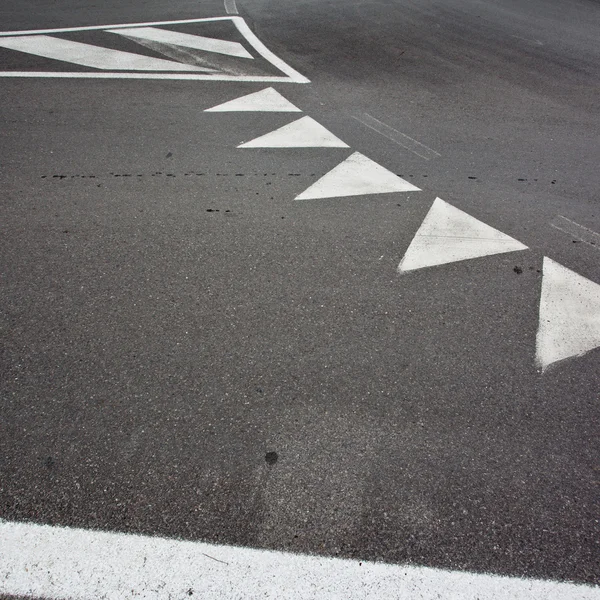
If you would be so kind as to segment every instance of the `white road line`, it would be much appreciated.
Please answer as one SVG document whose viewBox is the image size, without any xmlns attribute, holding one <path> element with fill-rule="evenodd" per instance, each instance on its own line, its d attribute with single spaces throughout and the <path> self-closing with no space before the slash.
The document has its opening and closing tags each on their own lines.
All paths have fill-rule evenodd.
<svg viewBox="0 0 600 600">
<path fill-rule="evenodd" d="M 224 5 L 226 13 L 231 15 L 231 14 L 235 15 L 239 14 L 235 0 L 224 0 Z"/>
<path fill-rule="evenodd" d="M 428 160 L 437 156 L 441 156 L 439 153 L 419 142 L 378 120 L 367 113 L 363 113 L 362 117 L 353 116 L 354 119 L 366 126 L 422 158 Z"/>
<path fill-rule="evenodd" d="M 550 223 L 552 227 L 589 245 L 600 251 L 600 234 L 569 219 L 563 216 L 559 215 Z"/>
<path fill-rule="evenodd" d="M 348 148 L 348 145 L 338 138 L 315 120 L 310 117 L 306 116 L 259 137 L 245 143 L 239 145 L 238 148 L 290 148 L 329 147 Z"/>
<path fill-rule="evenodd" d="M 133 27 L 131 28 L 124 28 L 112 29 L 106 30 L 112 33 L 125 36 L 129 38 L 134 38 L 173 45 L 243 58 L 253 59 L 254 58 L 240 43 L 232 41 L 218 39 L 168 30 L 152 27 Z"/>
<path fill-rule="evenodd" d="M 298 200 L 319 199 L 337 197 L 399 192 L 420 191 L 418 188 L 362 154 L 355 152 L 349 157 L 322 177 L 294 199 Z"/>
<path fill-rule="evenodd" d="M 440 199 L 436 198 L 433 204 L 407 250 L 398 268 L 400 273 L 412 270 L 491 255 L 527 249 L 527 246 Z"/>
<path fill-rule="evenodd" d="M 43 35 L 22 37 L 0 37 L 0 47 L 18 51 L 42 57 L 99 69 L 108 70 L 165 71 L 195 71 L 206 72 L 205 69 L 168 60 L 121 51 Z"/>
<path fill-rule="evenodd" d="M 600 285 L 578 274 L 544 256 L 542 286 L 539 315 L 539 327 L 536 340 L 536 359 L 539 366 L 544 370 L 553 363 L 575 356 L 581 356 L 600 345 Z"/>
<path fill-rule="evenodd" d="M 240 32 L 257 51 L 262 56 L 287 75 L 293 82 L 300 83 L 310 83 L 310 81 L 270 51 L 256 36 L 251 30 L 243 18 L 239 17 L 230 17 Z"/>
<path fill-rule="evenodd" d="M 437 600 L 441 598 L 467 600 L 600 600 L 600 588 L 566 583 L 451 571 L 429 568 L 338 559 L 160 538 L 0 521 L 0 593 L 56 599 L 103 600 L 121 600 L 140 597 L 153 600 L 165 600 L 174 598 L 249 599 L 347 600 L 352 599 L 395 600 Z"/>
<path fill-rule="evenodd" d="M 107 72 L 54 72 L 32 71 L 9 71 L 7 72 L 0 72 L 0 77 L 17 78 L 50 78 L 67 79 L 71 78 L 76 79 L 141 79 L 166 80 L 211 81 L 220 82 L 224 81 L 241 82 L 280 83 L 300 82 L 291 80 L 289 77 L 265 76 L 221 75 L 212 75 L 177 73 Z"/>
<path fill-rule="evenodd" d="M 223 17 L 217 17 L 197 19 L 191 19 L 167 21 L 148 22 L 121 24 L 114 24 L 95 26 L 90 26 L 63 28 L 48 29 L 42 30 L 23 30 L 4 32 L 0 32 L 0 36 L 10 36 L 40 34 L 55 34 L 88 31 L 93 31 L 122 28 L 178 25 L 231 20 L 236 17 L 225 16 Z"/>
</svg>

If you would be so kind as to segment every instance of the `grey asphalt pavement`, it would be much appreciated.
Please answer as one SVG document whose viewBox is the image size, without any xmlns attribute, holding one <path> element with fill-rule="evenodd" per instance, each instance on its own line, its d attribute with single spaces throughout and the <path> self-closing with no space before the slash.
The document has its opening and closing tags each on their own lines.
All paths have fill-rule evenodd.
<svg viewBox="0 0 600 600">
<path fill-rule="evenodd" d="M 3 78 L 0 87 L 0 294 L 2 310 L 0 376 L 0 519 L 159 535 L 272 549 L 600 584 L 600 349 L 541 372 L 534 363 L 543 255 L 600 284 L 600 249 L 549 226 L 559 214 L 600 233 L 599 187 L 600 5 L 590 0 L 481 0 L 353 2 L 239 0 L 238 9 L 262 43 L 312 82 L 272 84 L 280 93 L 356 150 L 418 186 L 423 191 L 295 202 L 293 198 L 351 154 L 344 148 L 236 149 L 241 144 L 301 116 L 282 113 L 204 113 L 204 109 L 271 85 L 255 82 Z M 528 245 L 528 251 L 496 255 L 398 275 L 398 264 L 436 196 Z M 1 11 L 3 31 L 225 16 L 221 2 L 61 2 L 5 2 Z M 397 143 L 366 126 L 370 116 L 417 142 Z"/>
</svg>

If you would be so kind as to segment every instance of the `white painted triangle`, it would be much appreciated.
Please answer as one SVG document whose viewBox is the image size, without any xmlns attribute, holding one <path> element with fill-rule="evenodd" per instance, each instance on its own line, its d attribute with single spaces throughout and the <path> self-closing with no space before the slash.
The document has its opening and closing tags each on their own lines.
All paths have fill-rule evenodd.
<svg viewBox="0 0 600 600">
<path fill-rule="evenodd" d="M 398 268 L 399 272 L 407 271 L 469 259 L 527 249 L 524 244 L 480 221 L 437 197 L 405 254 Z"/>
<path fill-rule="evenodd" d="M 311 117 L 305 116 L 289 124 L 255 139 L 237 146 L 240 148 L 282 148 L 305 147 L 341 147 L 345 148 L 350 147 L 313 119 Z"/>
<path fill-rule="evenodd" d="M 544 256 L 542 286 L 540 302 L 539 321 L 536 343 L 536 362 L 543 369 L 556 362 L 570 357 L 581 356 L 600 345 L 600 285 L 584 277 Z"/>
<path fill-rule="evenodd" d="M 168 60 L 122 51 L 92 45 L 65 39 L 44 35 L 0 37 L 0 47 L 79 65 L 104 70 L 163 71 L 204 71 L 204 69 Z"/>
<path fill-rule="evenodd" d="M 356 152 L 327 173 L 297 197 L 296 200 L 301 200 L 351 196 L 373 194 L 397 192 L 420 191 L 418 188 L 393 173 L 360 153 Z"/>
<path fill-rule="evenodd" d="M 205 112 L 301 112 L 301 110 L 295 106 L 273 88 L 270 87 L 263 90 L 246 95 L 213 107 L 205 110 Z"/>
<path fill-rule="evenodd" d="M 136 27 L 126 28 L 122 27 L 117 29 L 108 29 L 105 31 L 127 37 L 180 46 L 193 49 L 222 54 L 243 58 L 253 59 L 254 57 L 238 42 L 230 41 L 195 35 L 153 27 Z"/>
</svg>

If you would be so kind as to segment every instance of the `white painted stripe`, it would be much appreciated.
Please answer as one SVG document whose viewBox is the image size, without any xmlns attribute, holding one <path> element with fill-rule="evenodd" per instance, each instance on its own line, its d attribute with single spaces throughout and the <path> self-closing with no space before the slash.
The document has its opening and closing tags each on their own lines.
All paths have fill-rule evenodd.
<svg viewBox="0 0 600 600">
<path fill-rule="evenodd" d="M 254 58 L 240 43 L 236 42 L 206 37 L 173 31 L 152 27 L 133 27 L 129 28 L 108 29 L 108 32 L 133 38 L 168 44 L 172 44 L 178 46 L 242 58 L 252 59 Z"/>
<path fill-rule="evenodd" d="M 528 249 L 525 245 L 438 198 L 436 198 L 405 254 L 398 268 L 400 273 L 412 270 L 491 255 Z"/>
<path fill-rule="evenodd" d="M 430 568 L 337 559 L 176 540 L 0 521 L 0 593 L 56 599 L 117 600 L 140 598 L 158 600 L 174 598 L 340 600 L 356 599 L 485 600 L 600 600 L 600 588 L 566 583 L 447 571 Z"/>
<path fill-rule="evenodd" d="M 0 77 L 25 78 L 55 78 L 62 79 L 66 78 L 85 79 L 142 79 L 165 80 L 211 81 L 255 82 L 264 83 L 302 83 L 304 82 L 292 81 L 289 77 L 265 76 L 223 75 L 212 75 L 176 73 L 106 72 L 53 72 L 31 71 L 0 71 Z"/>
<path fill-rule="evenodd" d="M 82 43 L 43 35 L 22 37 L 0 37 L 0 47 L 18 51 L 47 58 L 99 69 L 109 70 L 164 71 L 206 71 L 202 68 L 171 61 Z"/>
<path fill-rule="evenodd" d="M 362 154 L 356 152 L 326 174 L 302 193 L 295 200 L 321 199 L 326 198 L 397 192 L 420 191 L 418 188 Z"/>
<path fill-rule="evenodd" d="M 232 14 L 236 15 L 239 14 L 235 0 L 224 0 L 224 4 L 225 10 L 227 14 Z"/>
<path fill-rule="evenodd" d="M 293 122 L 257 138 L 238 146 L 238 148 L 287 148 L 310 147 L 337 147 L 348 148 L 346 144 L 312 118 L 305 116 Z"/>
<path fill-rule="evenodd" d="M 261 112 L 301 112 L 301 110 L 295 106 L 273 88 L 270 87 L 258 92 L 251 93 L 205 110 L 205 112 L 250 112 L 254 111 Z"/>
<path fill-rule="evenodd" d="M 270 51 L 257 37 L 250 29 L 243 18 L 239 17 L 230 17 L 239 31 L 261 56 L 287 75 L 293 82 L 300 83 L 310 83 L 310 80 L 302 75 Z"/>
<path fill-rule="evenodd" d="M 539 316 L 539 327 L 536 340 L 536 362 L 543 370 L 553 363 L 572 357 L 583 355 L 600 345 L 600 285 L 584 277 L 544 256 L 542 286 Z"/>
<path fill-rule="evenodd" d="M 219 17 L 196 19 L 191 19 L 167 21 L 149 22 L 104 25 L 48 29 L 40 30 L 20 30 L 16 31 L 0 32 L 0 36 L 10 36 L 40 34 L 55 34 L 86 31 L 95 31 L 120 28 L 162 26 L 199 23 L 231 20 L 235 17 L 224 16 L 226 17 Z"/>
</svg>

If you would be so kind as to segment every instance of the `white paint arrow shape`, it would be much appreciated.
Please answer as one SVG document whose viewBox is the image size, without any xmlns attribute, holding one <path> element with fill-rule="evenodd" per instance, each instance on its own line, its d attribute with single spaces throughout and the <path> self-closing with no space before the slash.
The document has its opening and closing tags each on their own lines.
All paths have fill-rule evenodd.
<svg viewBox="0 0 600 600">
<path fill-rule="evenodd" d="M 198 71 L 205 72 L 205 69 L 167 60 L 82 43 L 44 35 L 0 37 L 0 47 L 44 57 L 89 67 L 106 70 L 163 71 Z"/>
<path fill-rule="evenodd" d="M 542 287 L 540 302 L 539 321 L 536 343 L 536 362 L 543 370 L 555 362 L 576 356 L 581 356 L 600 345 L 600 285 L 584 277 L 544 256 Z"/>
<path fill-rule="evenodd" d="M 254 58 L 240 43 L 236 42 L 194 35 L 152 27 L 134 27 L 130 28 L 107 29 L 108 32 L 131 38 L 173 45 L 243 58 L 252 59 Z"/>
<path fill-rule="evenodd" d="M 240 97 L 205 110 L 205 112 L 301 112 L 301 110 L 295 106 L 273 88 L 269 88 Z"/>
<path fill-rule="evenodd" d="M 527 249 L 524 244 L 480 221 L 437 197 L 405 254 L 397 270 L 402 272 L 469 259 Z"/>
<path fill-rule="evenodd" d="M 382 166 L 360 153 L 356 152 L 326 174 L 302 193 L 295 200 L 319 199 L 323 198 L 338 197 L 397 192 L 420 191 L 419 189 Z"/>
<path fill-rule="evenodd" d="M 271 132 L 238 146 L 238 148 L 283 148 L 306 147 L 339 147 L 346 148 L 350 147 L 313 119 L 311 117 L 305 116 L 300 119 Z"/>
</svg>

